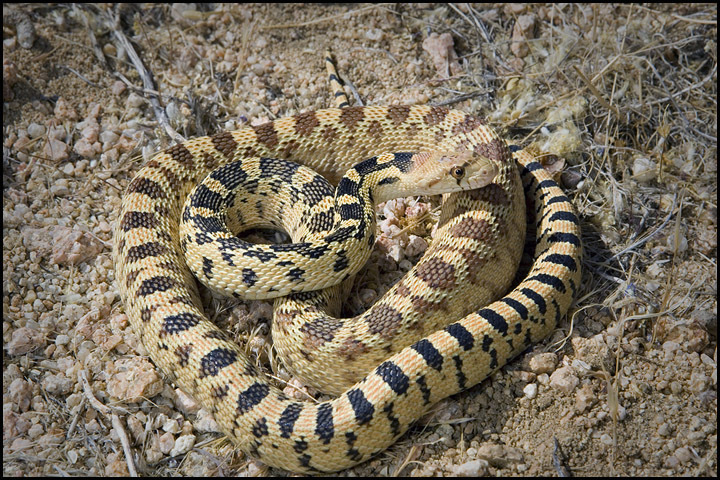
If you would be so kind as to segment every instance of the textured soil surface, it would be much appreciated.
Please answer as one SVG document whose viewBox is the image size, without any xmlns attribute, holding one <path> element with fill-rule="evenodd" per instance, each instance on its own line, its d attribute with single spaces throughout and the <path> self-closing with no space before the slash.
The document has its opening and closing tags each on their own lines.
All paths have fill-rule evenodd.
<svg viewBox="0 0 720 480">
<path fill-rule="evenodd" d="M 209 413 L 161 376 L 130 327 L 113 278 L 112 233 L 124 188 L 146 160 L 175 141 L 334 105 L 325 72 L 324 50 L 331 49 L 348 92 L 352 83 L 364 105 L 441 104 L 483 116 L 510 140 L 557 156 L 548 166 L 575 204 L 582 223 L 585 252 L 583 284 L 575 305 L 550 337 L 471 389 L 442 401 L 391 448 L 340 476 L 610 475 L 717 475 L 717 13 L 715 5 L 507 5 L 453 6 L 442 4 L 400 5 L 138 5 L 125 7 L 3 4 L 3 475 L 286 475 L 240 453 L 218 429 Z M 275 376 L 281 389 L 289 377 L 270 349 L 271 304 L 263 302 L 238 303 L 208 297 L 207 310 Z M 415 241 L 382 228 L 383 244 L 353 289 L 345 308 L 352 313 L 365 308 L 416 262 Z M 408 207 L 423 209 L 427 199 L 407 199 L 380 212 L 413 223 Z M 125 37 L 155 82 L 146 85 L 121 38 Z M 422 224 L 416 235 L 430 240 L 430 226 Z M 361 284 L 365 277 L 380 279 L 369 286 Z"/>
</svg>

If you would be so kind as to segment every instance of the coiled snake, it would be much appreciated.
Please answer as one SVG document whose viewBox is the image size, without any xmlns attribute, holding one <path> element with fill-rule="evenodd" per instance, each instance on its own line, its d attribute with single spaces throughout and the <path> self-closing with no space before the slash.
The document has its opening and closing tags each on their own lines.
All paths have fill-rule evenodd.
<svg viewBox="0 0 720 480">
<path fill-rule="evenodd" d="M 363 461 L 389 446 L 435 402 L 480 382 L 509 359 L 548 334 L 568 309 L 580 280 L 580 235 L 572 204 L 546 172 L 525 150 L 512 152 L 479 118 L 458 111 L 426 106 L 375 106 L 320 110 L 300 114 L 257 126 L 190 140 L 157 154 L 132 180 L 123 199 L 114 237 L 114 256 L 117 281 L 130 322 L 158 367 L 212 412 L 222 429 L 243 451 L 273 466 L 299 472 L 338 471 Z M 341 341 L 337 322 L 315 307 L 313 295 L 296 294 L 275 314 L 276 327 L 300 338 L 302 353 L 290 353 L 289 364 L 311 361 L 309 370 L 319 370 L 313 349 L 335 342 L 340 352 L 320 365 L 329 372 L 318 375 L 345 389 L 336 400 L 313 404 L 293 400 L 269 383 L 243 351 L 204 315 L 195 280 L 182 256 L 179 226 L 183 205 L 192 188 L 216 167 L 249 157 L 289 159 L 313 168 L 335 184 L 353 163 L 387 152 L 460 151 L 464 149 L 491 160 L 499 170 L 492 183 L 478 190 L 450 195 L 445 202 L 439 231 L 423 258 L 356 327 L 384 345 L 386 357 L 354 384 L 362 370 L 348 376 L 335 372 L 367 345 L 348 337 Z M 529 205 L 533 205 L 537 228 L 534 263 L 527 277 L 510 294 L 482 308 L 483 303 L 507 290 L 519 260 L 525 222 L 520 167 Z M 451 323 L 430 334 L 417 318 L 417 311 Z M 314 316 L 308 325 L 293 331 L 288 318 L 304 308 Z M 415 337 L 413 345 L 397 347 L 394 335 Z"/>
</svg>

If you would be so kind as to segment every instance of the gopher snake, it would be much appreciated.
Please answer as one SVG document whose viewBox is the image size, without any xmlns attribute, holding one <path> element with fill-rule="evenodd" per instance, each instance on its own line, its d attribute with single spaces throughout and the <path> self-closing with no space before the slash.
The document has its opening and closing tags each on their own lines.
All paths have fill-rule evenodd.
<svg viewBox="0 0 720 480">
<path fill-rule="evenodd" d="M 520 179 L 509 149 L 479 118 L 456 111 L 422 105 L 331 109 L 303 113 L 257 126 L 190 140 L 159 153 L 133 178 L 124 197 L 115 232 L 114 255 L 117 281 L 130 322 L 158 367 L 212 411 L 221 428 L 246 452 L 273 466 L 299 472 L 338 471 L 363 461 L 390 445 L 435 402 L 480 382 L 509 359 L 548 334 L 569 307 L 579 281 L 581 246 L 577 220 L 571 202 L 527 151 L 516 151 L 513 157 L 520 163 L 529 204 L 534 205 L 537 230 L 534 264 L 527 278 L 505 297 L 482 309 L 476 305 L 476 292 L 482 297 L 481 282 L 490 283 L 490 290 L 506 288 L 509 281 L 496 280 L 515 271 L 518 254 L 507 254 L 523 243 L 516 226 L 524 223 Z M 463 305 L 476 311 L 419 340 L 385 360 L 334 401 L 311 404 L 294 401 L 269 383 L 243 351 L 205 317 L 194 279 L 182 256 L 178 225 L 183 204 L 191 189 L 214 168 L 245 157 L 286 158 L 310 166 L 334 183 L 355 162 L 386 152 L 455 151 L 464 148 L 494 161 L 500 171 L 492 185 L 466 193 L 451 195 L 445 202 L 441 228 L 430 250 L 410 273 L 390 292 L 391 303 L 384 304 L 365 323 L 371 329 L 381 327 L 376 336 L 414 310 L 424 310 L 440 318 Z M 331 342 L 336 332 L 333 320 L 320 314 L 303 333 L 306 344 Z M 287 318 L 298 308 L 291 305 L 275 314 L 281 329 L 287 328 Z M 481 256 L 467 246 L 481 247 L 490 241 L 500 253 Z M 406 330 L 424 332 L 417 321 L 410 321 Z M 312 300 L 312 295 L 297 294 L 291 301 Z M 477 207 L 488 208 L 495 214 L 487 218 Z M 345 385 L 353 379 L 338 378 Z M 360 347 L 353 343 L 346 352 Z"/>
</svg>

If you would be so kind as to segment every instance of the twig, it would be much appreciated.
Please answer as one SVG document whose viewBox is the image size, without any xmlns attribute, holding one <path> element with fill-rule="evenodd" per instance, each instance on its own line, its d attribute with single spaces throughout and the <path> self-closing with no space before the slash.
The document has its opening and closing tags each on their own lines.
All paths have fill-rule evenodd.
<svg viewBox="0 0 720 480">
<path fill-rule="evenodd" d="M 455 104 L 469 99 L 489 93 L 487 90 L 475 90 L 477 91 L 467 93 L 439 102 L 429 104 L 432 106 L 445 106 Z"/>
<path fill-rule="evenodd" d="M 129 475 L 133 477 L 137 477 L 137 471 L 134 464 L 130 443 L 124 428 L 117 414 L 113 410 L 121 411 L 127 413 L 125 410 L 116 408 L 114 409 L 103 404 L 93 394 L 92 389 L 87 379 L 86 373 L 83 368 L 78 374 L 79 379 L 82 385 L 85 398 L 94 409 L 106 416 L 110 416 L 113 427 L 119 438 L 122 445 L 128 468 Z"/>
<path fill-rule="evenodd" d="M 118 27 L 119 19 L 116 18 L 113 27 L 113 33 L 121 45 L 125 50 L 138 73 L 143 81 L 143 85 L 148 92 L 153 91 L 157 91 L 152 74 L 144 65 L 131 43 L 124 34 Z M 184 142 L 185 138 L 173 129 L 170 124 L 165 110 L 160 103 L 157 94 L 149 94 L 149 100 L 153 108 L 156 118 L 167 134 L 170 138 L 179 143 Z"/>
<path fill-rule="evenodd" d="M 102 88 L 99 85 L 91 81 L 85 77 L 76 70 L 68 66 L 64 65 L 58 65 L 61 67 L 69 71 L 91 86 L 98 88 Z"/>
<path fill-rule="evenodd" d="M 617 118 L 620 118 L 620 114 L 616 107 L 607 102 L 601 93 L 585 75 L 575 64 L 573 67 L 583 81 L 595 96 L 599 103 L 609 110 L 613 112 Z"/>
</svg>

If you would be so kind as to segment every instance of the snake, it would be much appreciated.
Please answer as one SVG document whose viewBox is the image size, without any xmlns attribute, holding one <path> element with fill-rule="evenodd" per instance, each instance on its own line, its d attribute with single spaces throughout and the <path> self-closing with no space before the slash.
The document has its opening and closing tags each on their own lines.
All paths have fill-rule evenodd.
<svg viewBox="0 0 720 480">
<path fill-rule="evenodd" d="M 222 431 L 245 453 L 273 467 L 301 473 L 334 472 L 361 463 L 390 446 L 435 403 L 482 381 L 532 344 L 547 336 L 569 309 L 580 283 L 582 250 L 579 225 L 572 203 L 528 149 L 510 146 L 478 117 L 442 107 L 401 105 L 335 108 L 304 112 L 259 125 L 188 140 L 156 154 L 130 182 L 123 197 L 114 233 L 113 252 L 116 282 L 132 329 L 139 335 L 152 360 L 167 376 L 212 412 Z M 336 399 L 315 403 L 298 401 L 278 389 L 254 364 L 251 358 L 205 315 L 196 281 L 184 256 L 180 225 L 184 206 L 193 189 L 215 169 L 251 158 L 285 159 L 310 167 L 336 186 L 355 163 L 391 152 L 457 152 L 465 150 L 492 162 L 498 171 L 490 183 L 478 189 L 446 195 L 436 237 L 420 262 L 385 296 L 390 298 L 362 322 L 375 341 L 394 329 L 414 310 L 445 320 L 445 325 L 429 333 L 412 318 L 403 330 L 422 336 L 408 345 L 399 345 L 391 334 L 383 349 L 386 357 L 357 377 L 320 373 L 341 382 L 343 390 Z M 289 304 L 274 315 L 281 330 L 291 331 L 289 315 L 307 308 L 317 317 L 296 331 L 303 359 L 320 344 L 339 344 L 343 357 L 324 357 L 325 366 L 310 362 L 310 370 L 342 370 L 344 361 L 363 349 L 361 344 L 338 340 L 335 319 L 315 309 L 314 291 L 288 294 Z M 524 241 L 525 203 L 535 226 L 533 262 L 526 276 L 504 297 L 515 273 Z M 479 307 L 475 295 L 483 296 L 483 283 L 500 298 Z M 459 318 L 451 315 L 457 310 L 464 311 Z"/>
</svg>

